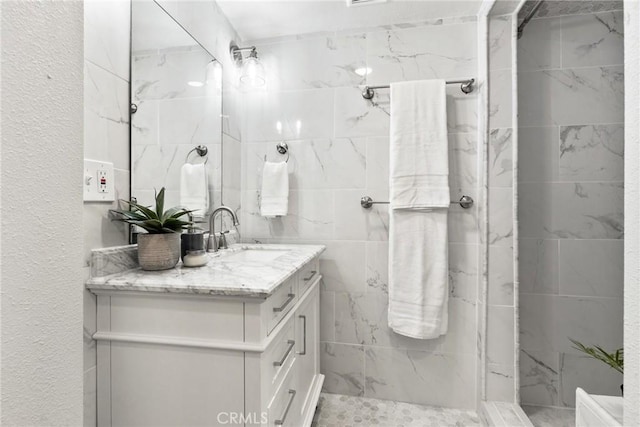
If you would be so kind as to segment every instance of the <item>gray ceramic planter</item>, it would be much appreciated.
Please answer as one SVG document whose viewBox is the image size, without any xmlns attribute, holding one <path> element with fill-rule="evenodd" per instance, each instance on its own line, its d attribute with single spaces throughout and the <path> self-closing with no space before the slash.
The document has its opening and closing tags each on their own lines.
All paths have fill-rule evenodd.
<svg viewBox="0 0 640 427">
<path fill-rule="evenodd" d="M 138 234 L 138 259 L 141 269 L 146 270 L 162 270 L 174 268 L 180 258 L 180 239 L 181 233 L 154 234 Z"/>
</svg>

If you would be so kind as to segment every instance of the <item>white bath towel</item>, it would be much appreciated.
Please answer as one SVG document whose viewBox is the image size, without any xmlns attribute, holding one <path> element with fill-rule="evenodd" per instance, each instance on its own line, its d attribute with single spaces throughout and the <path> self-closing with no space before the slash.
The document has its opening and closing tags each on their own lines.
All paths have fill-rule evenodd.
<svg viewBox="0 0 640 427">
<path fill-rule="evenodd" d="M 197 218 L 201 218 L 205 216 L 209 207 L 209 196 L 208 181 L 205 163 L 192 164 L 186 163 L 181 167 L 180 186 L 180 205 L 186 209 L 195 211 L 193 215 Z"/>
<path fill-rule="evenodd" d="M 445 83 L 442 79 L 430 81 L 402 82 L 391 85 L 390 170 L 390 242 L 389 265 L 389 325 L 396 333 L 417 339 L 433 339 L 446 333 L 448 320 L 448 261 L 447 222 L 450 199 L 448 183 L 448 154 Z"/>
<path fill-rule="evenodd" d="M 261 196 L 260 205 L 260 212 L 263 217 L 268 217 L 285 216 L 288 212 L 288 196 L 289 192 L 288 173 L 287 162 L 281 162 L 276 163 L 270 162 L 265 162 L 263 171 Z"/>
</svg>

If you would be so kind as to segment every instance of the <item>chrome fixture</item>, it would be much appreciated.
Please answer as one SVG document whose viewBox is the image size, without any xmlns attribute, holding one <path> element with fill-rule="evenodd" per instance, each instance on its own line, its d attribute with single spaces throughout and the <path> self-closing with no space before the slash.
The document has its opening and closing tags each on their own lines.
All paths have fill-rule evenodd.
<svg viewBox="0 0 640 427">
<path fill-rule="evenodd" d="M 207 244 L 207 252 L 217 252 L 219 248 L 227 249 L 228 247 L 225 235 L 230 231 L 222 232 L 221 230 L 219 241 L 216 241 L 215 236 L 215 227 L 214 222 L 216 214 L 224 211 L 230 214 L 231 218 L 232 218 L 234 227 L 238 227 L 239 222 L 235 213 L 232 209 L 226 206 L 220 206 L 213 211 L 210 217 L 209 237 Z"/>
<path fill-rule="evenodd" d="M 242 48 L 237 46 L 234 42 L 230 42 L 230 54 L 237 67 L 240 67 L 240 75 L 239 79 L 241 84 L 248 87 L 260 87 L 266 84 L 265 70 L 263 65 L 258 58 L 257 51 L 255 46 L 245 47 Z M 249 51 L 249 55 L 245 58 L 243 57 L 242 52 Z"/>
<path fill-rule="evenodd" d="M 276 145 L 276 149 L 278 152 L 278 153 L 282 155 L 287 154 L 287 158 L 286 158 L 285 162 L 288 162 L 290 156 L 288 150 L 290 149 L 285 141 L 281 142 Z"/>
<path fill-rule="evenodd" d="M 475 79 L 471 78 L 472 79 L 460 80 L 453 80 L 444 82 L 447 84 L 461 84 L 460 88 L 463 93 L 468 94 L 474 91 L 474 87 Z M 366 86 L 362 92 L 362 98 L 369 100 L 373 98 L 375 94 L 375 89 L 387 89 L 391 86 L 387 85 L 382 85 L 378 86 Z"/>
<path fill-rule="evenodd" d="M 524 28 L 533 17 L 536 13 L 544 1 L 542 0 L 535 5 L 523 20 L 520 24 L 517 29 L 517 38 L 519 39 L 522 37 Z"/>
<path fill-rule="evenodd" d="M 195 151 L 198 155 L 198 156 L 203 157 L 207 156 L 208 153 L 208 149 L 206 146 L 202 145 L 198 145 L 187 153 L 185 161 L 187 164 L 189 160 L 189 156 Z M 208 157 L 204 161 L 205 165 L 208 161 Z"/>
<path fill-rule="evenodd" d="M 363 196 L 360 201 L 361 207 L 366 209 L 370 209 L 374 204 L 390 204 L 390 202 L 374 201 L 371 197 L 367 196 Z M 473 205 L 474 201 L 470 196 L 463 195 L 458 201 L 451 201 L 450 204 L 458 204 L 465 209 L 469 209 Z"/>
</svg>

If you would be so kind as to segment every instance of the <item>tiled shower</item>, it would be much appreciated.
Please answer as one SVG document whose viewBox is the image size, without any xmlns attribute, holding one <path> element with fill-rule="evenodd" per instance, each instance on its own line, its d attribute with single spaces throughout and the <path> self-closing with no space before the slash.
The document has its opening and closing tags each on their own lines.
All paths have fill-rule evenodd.
<svg viewBox="0 0 640 427">
<path fill-rule="evenodd" d="M 519 141 L 518 152 L 520 319 L 520 390 L 522 405 L 575 407 L 575 389 L 580 386 L 590 393 L 620 396 L 622 375 L 572 348 L 571 338 L 590 346 L 599 345 L 610 351 L 622 347 L 623 315 L 623 155 L 624 133 L 623 98 L 623 16 L 620 2 L 599 2 L 614 10 L 595 12 L 586 8 L 563 9 L 557 4 L 549 4 L 525 28 L 523 36 L 518 42 L 518 75 Z"/>
</svg>

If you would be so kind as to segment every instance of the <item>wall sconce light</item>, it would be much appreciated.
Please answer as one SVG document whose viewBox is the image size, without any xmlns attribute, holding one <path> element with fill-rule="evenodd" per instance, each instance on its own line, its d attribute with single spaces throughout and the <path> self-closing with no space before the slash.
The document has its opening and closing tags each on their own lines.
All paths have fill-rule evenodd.
<svg viewBox="0 0 640 427">
<path fill-rule="evenodd" d="M 263 64 L 259 61 L 256 48 L 255 46 L 241 48 L 231 41 L 230 48 L 230 53 L 233 61 L 240 70 L 240 82 L 243 86 L 255 88 L 264 86 L 266 82 L 265 71 Z M 249 52 L 248 57 L 244 58 L 242 52 Z"/>
</svg>

